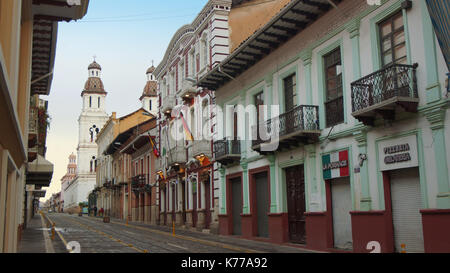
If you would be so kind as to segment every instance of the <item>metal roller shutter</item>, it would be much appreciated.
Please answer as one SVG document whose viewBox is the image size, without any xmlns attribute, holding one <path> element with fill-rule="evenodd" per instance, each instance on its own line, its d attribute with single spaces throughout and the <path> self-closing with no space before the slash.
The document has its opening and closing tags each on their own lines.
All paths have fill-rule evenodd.
<svg viewBox="0 0 450 273">
<path fill-rule="evenodd" d="M 420 212 L 421 206 L 420 178 L 418 168 L 411 168 L 409 169 L 396 170 L 390 172 L 391 184 L 392 207 L 394 230 L 395 248 L 396 252 L 401 252 L 401 244 L 405 244 L 407 253 L 416 252 L 424 252 L 424 247 L 422 225 L 422 220 Z"/>
<path fill-rule="evenodd" d="M 341 179 L 336 179 L 331 181 L 332 200 L 333 218 L 333 224 L 334 242 L 335 248 L 344 249 L 353 249 L 352 237 L 351 218 L 350 212 L 352 208 L 352 203 L 350 182 L 348 178 L 343 178 Z"/>
</svg>

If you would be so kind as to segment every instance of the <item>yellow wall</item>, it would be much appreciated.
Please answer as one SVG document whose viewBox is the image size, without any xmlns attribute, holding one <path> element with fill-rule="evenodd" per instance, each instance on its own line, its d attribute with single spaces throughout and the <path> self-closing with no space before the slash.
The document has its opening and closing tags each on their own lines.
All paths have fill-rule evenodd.
<svg viewBox="0 0 450 273">
<path fill-rule="evenodd" d="M 291 0 L 277 0 L 273 1 L 263 0 L 253 0 L 232 8 L 229 17 L 230 41 L 230 53 L 240 46 L 239 45 L 256 31 L 263 26 L 283 8 Z"/>
</svg>

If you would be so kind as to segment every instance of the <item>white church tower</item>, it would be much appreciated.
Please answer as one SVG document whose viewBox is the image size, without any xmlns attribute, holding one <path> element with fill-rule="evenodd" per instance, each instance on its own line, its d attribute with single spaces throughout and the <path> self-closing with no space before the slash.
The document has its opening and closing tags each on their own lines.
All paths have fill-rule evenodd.
<svg viewBox="0 0 450 273">
<path fill-rule="evenodd" d="M 95 61 L 88 66 L 88 79 L 81 94 L 82 100 L 82 111 L 78 120 L 79 124 L 79 141 L 77 149 L 78 155 L 77 176 L 70 186 L 71 190 L 71 198 L 70 207 L 76 207 L 81 202 L 88 202 L 88 193 L 95 188 L 96 182 L 96 171 L 95 173 L 97 150 L 96 137 L 109 118 L 105 110 L 107 93 L 104 88 L 101 78 L 101 66 Z"/>
<path fill-rule="evenodd" d="M 158 98 L 156 88 L 157 90 L 157 83 L 156 78 L 154 75 L 155 67 L 152 65 L 147 71 L 146 73 L 147 77 L 147 83 L 145 87 L 144 88 L 142 96 L 141 95 L 140 100 L 142 103 L 142 108 L 156 117 L 157 116 L 159 111 L 158 108 Z"/>
</svg>

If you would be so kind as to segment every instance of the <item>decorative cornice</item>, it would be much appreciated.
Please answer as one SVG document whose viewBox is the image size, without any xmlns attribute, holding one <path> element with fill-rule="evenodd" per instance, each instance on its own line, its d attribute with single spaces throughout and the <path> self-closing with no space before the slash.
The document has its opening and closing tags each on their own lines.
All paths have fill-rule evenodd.
<svg viewBox="0 0 450 273">
<path fill-rule="evenodd" d="M 351 39 L 355 37 L 360 35 L 360 18 L 354 18 L 354 19 L 347 23 L 346 30 L 350 33 L 350 37 Z"/>
<path fill-rule="evenodd" d="M 312 62 L 312 49 L 310 48 L 308 48 L 304 50 L 298 55 L 299 57 L 303 62 L 304 66 L 310 65 Z"/>
<path fill-rule="evenodd" d="M 431 125 L 430 127 L 433 131 L 434 130 L 440 129 L 444 127 L 444 123 L 447 109 L 450 108 L 450 100 L 446 99 L 447 100 L 442 100 L 436 103 L 430 104 L 423 107 L 419 109 L 419 113 L 420 113 L 427 118 Z"/>
</svg>

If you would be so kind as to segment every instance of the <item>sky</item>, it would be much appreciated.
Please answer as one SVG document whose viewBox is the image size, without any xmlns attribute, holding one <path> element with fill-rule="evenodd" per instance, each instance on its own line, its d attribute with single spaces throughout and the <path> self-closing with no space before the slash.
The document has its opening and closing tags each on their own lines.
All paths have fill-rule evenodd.
<svg viewBox="0 0 450 273">
<path fill-rule="evenodd" d="M 50 95 L 40 97 L 49 101 L 49 113 L 51 120 L 47 138 L 47 150 L 46 159 L 54 164 L 54 172 L 50 188 L 44 188 L 47 192 L 46 197 L 40 201 L 48 200 L 53 193 L 58 193 L 61 189 L 60 179 L 65 175 L 68 162 L 68 158 L 71 153 L 77 154 L 78 136 L 78 120 L 82 106 L 81 93 L 88 76 L 87 68 L 96 55 L 96 60 L 102 67 L 102 78 L 105 88 L 108 93 L 106 104 L 107 113 L 117 112 L 118 118 L 140 108 L 141 104 L 139 100 L 146 82 L 145 72 L 151 65 L 153 60 L 156 67 L 163 58 L 169 43 L 176 31 L 184 25 L 192 22 L 208 1 L 204 0 L 170 0 L 166 1 L 156 0 L 90 0 L 88 11 L 83 20 L 59 23 L 55 64 L 53 80 Z"/>
</svg>

